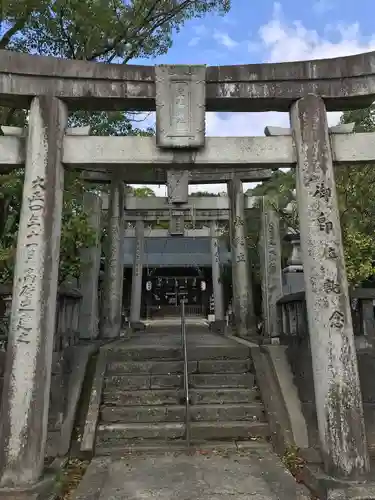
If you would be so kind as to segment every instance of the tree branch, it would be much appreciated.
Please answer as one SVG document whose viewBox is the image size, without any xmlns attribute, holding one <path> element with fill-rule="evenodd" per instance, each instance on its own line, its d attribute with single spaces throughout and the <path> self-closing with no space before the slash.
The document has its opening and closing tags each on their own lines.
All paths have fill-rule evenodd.
<svg viewBox="0 0 375 500">
<path fill-rule="evenodd" d="M 27 15 L 21 18 L 15 22 L 3 36 L 0 41 L 0 49 L 6 49 L 12 37 L 18 32 L 25 27 L 25 25 L 28 20 L 30 13 L 27 14 Z"/>
<path fill-rule="evenodd" d="M 71 59 L 76 59 L 75 49 L 70 37 L 65 29 L 63 17 L 64 17 L 64 11 L 65 13 L 63 6 L 61 6 L 59 10 L 59 23 L 62 34 L 65 38 L 65 40 L 69 48 L 71 55 Z"/>
<path fill-rule="evenodd" d="M 148 37 L 164 24 L 183 11 L 187 7 L 196 0 L 186 0 L 177 7 L 172 8 L 169 12 L 158 13 L 154 18 L 152 14 L 155 10 L 160 0 L 155 0 L 155 2 L 151 5 L 147 14 L 143 17 L 142 22 L 132 26 L 132 32 L 128 33 L 130 27 L 124 27 L 124 32 L 117 36 L 112 43 L 108 45 L 104 48 L 92 54 L 88 60 L 91 61 L 107 55 L 112 51 L 116 49 L 120 42 L 128 40 L 130 41 L 136 40 L 136 44 L 128 55 L 124 59 L 123 63 L 125 64 L 136 55 L 140 47 Z M 151 24 L 142 36 L 138 35 L 140 31 L 148 25 L 146 24 Z M 111 60 L 117 56 L 111 56 Z"/>
</svg>

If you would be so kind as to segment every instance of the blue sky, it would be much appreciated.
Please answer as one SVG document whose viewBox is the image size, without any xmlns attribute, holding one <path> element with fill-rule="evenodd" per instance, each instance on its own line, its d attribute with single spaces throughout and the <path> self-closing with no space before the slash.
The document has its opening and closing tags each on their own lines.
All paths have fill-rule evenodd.
<svg viewBox="0 0 375 500">
<path fill-rule="evenodd" d="M 375 50 L 375 0 L 361 0 L 356 2 L 351 0 L 282 0 L 278 2 L 271 0 L 232 0 L 232 8 L 229 14 L 223 17 L 211 14 L 203 18 L 190 21 L 174 36 L 174 43 L 168 53 L 152 60 L 138 60 L 133 62 L 148 64 L 152 63 L 225 65 L 267 62 L 276 62 L 335 57 Z M 262 135 L 266 125 L 288 126 L 288 116 L 284 113 L 208 113 L 206 134 L 211 136 Z M 211 191 L 223 191 L 224 185 L 200 186 Z M 338 122 L 339 113 L 331 113 L 329 119 L 332 125 Z M 157 190 L 161 196 L 164 192 L 164 188 Z M 199 188 L 191 187 L 191 191 Z"/>
</svg>

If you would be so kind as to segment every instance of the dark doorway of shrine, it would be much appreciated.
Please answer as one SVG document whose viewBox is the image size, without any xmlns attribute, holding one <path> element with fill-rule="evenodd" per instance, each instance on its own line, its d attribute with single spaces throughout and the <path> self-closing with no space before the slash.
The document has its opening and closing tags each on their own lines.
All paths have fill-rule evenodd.
<svg viewBox="0 0 375 500">
<path fill-rule="evenodd" d="M 208 293 L 208 281 L 211 281 L 211 274 L 210 269 L 195 267 L 186 267 L 164 268 L 161 267 L 148 270 L 146 278 L 145 289 L 145 314 L 147 318 L 151 318 L 179 316 L 181 311 L 181 301 L 184 300 L 185 304 L 185 311 L 187 316 L 206 316 L 209 299 L 207 295 Z"/>
</svg>

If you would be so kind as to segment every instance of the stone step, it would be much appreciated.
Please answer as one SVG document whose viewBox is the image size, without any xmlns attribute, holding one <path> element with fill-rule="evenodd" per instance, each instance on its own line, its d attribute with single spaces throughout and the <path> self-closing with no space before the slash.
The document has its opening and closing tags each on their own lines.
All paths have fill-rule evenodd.
<svg viewBox="0 0 375 500">
<path fill-rule="evenodd" d="M 181 347 L 171 347 L 151 346 L 133 347 L 127 346 L 125 342 L 123 345 L 116 345 L 107 349 L 108 362 L 119 361 L 147 361 L 152 360 L 175 361 L 183 360 Z M 250 350 L 243 346 L 239 345 L 232 346 L 194 346 L 188 347 L 188 361 L 219 360 L 246 360 L 250 358 Z"/>
<path fill-rule="evenodd" d="M 227 374 L 194 374 L 189 377 L 189 386 L 194 388 L 195 387 L 227 388 L 231 387 L 234 388 L 250 388 L 254 386 L 254 375 L 250 373 L 231 373 Z"/>
<path fill-rule="evenodd" d="M 104 390 L 102 399 L 104 404 L 115 406 L 132 406 L 136 405 L 140 406 L 161 405 L 178 405 L 183 398 L 183 391 L 175 389 L 157 389 L 153 390 L 123 391 L 124 390 L 110 391 Z"/>
<path fill-rule="evenodd" d="M 191 422 L 191 439 L 200 441 L 209 440 L 230 440 L 260 438 L 264 439 L 269 437 L 270 434 L 268 424 L 265 422 L 260 422 L 256 421 L 252 422 L 246 421 L 221 421 L 217 422 Z"/>
<path fill-rule="evenodd" d="M 107 374 L 123 374 L 127 373 L 138 374 L 156 374 L 183 373 L 183 361 L 161 361 L 157 360 L 149 361 L 109 361 L 107 365 Z M 243 373 L 248 371 L 252 371 L 253 367 L 251 359 L 239 360 L 231 359 L 229 360 L 213 360 L 189 361 L 188 365 L 189 373 L 210 373 L 214 374 L 231 373 Z"/>
<path fill-rule="evenodd" d="M 185 434 L 185 423 L 169 423 L 163 422 L 161 423 L 122 423 L 100 424 L 97 431 L 97 445 L 110 444 L 114 444 L 119 445 L 122 440 L 141 439 L 171 440 L 182 439 Z"/>
<path fill-rule="evenodd" d="M 146 374 L 140 375 L 125 374 L 127 375 L 120 375 L 106 376 L 105 380 L 104 389 L 109 391 L 112 390 L 131 390 L 175 388 L 183 388 L 184 379 L 182 374 L 166 374 L 152 375 Z"/>
<path fill-rule="evenodd" d="M 184 422 L 186 413 L 184 405 L 168 405 L 160 406 L 155 405 L 151 406 L 136 406 L 112 407 L 102 406 L 101 411 L 101 423 L 109 422 L 116 423 L 123 422 Z M 190 407 L 191 421 L 224 421 L 235 420 L 240 421 L 244 420 L 251 421 L 264 421 L 265 417 L 262 403 L 242 404 L 236 405 L 227 405 L 223 404 L 215 405 L 198 405 Z"/>
<path fill-rule="evenodd" d="M 192 421 L 198 422 L 203 421 L 211 422 L 230 421 L 265 421 L 265 416 L 263 404 L 259 402 L 259 403 L 224 404 L 194 405 L 190 406 L 191 417 Z"/>
<path fill-rule="evenodd" d="M 183 422 L 185 419 L 185 406 L 181 405 L 153 405 L 149 406 L 135 406 L 113 407 L 102 406 L 101 411 L 101 422 L 138 422 L 142 423 L 151 422 Z"/>
<path fill-rule="evenodd" d="M 121 445 L 97 446 L 95 450 L 96 456 L 108 456 L 120 458 L 129 453 L 157 453 L 178 452 L 186 450 L 186 440 L 169 441 L 145 440 L 131 440 L 127 441 L 123 440 Z M 250 450 L 259 452 L 272 450 L 270 445 L 266 440 L 243 441 L 230 441 L 196 441 L 192 442 L 192 449 L 201 452 L 217 452 L 218 450 L 229 451 L 237 451 L 240 449 Z"/>
<path fill-rule="evenodd" d="M 143 439 L 158 440 L 171 440 L 184 439 L 186 430 L 185 423 L 169 423 L 163 422 L 161 423 L 121 423 L 99 424 L 97 432 L 97 439 L 96 443 L 98 446 L 109 445 L 123 445 L 122 441 Z M 229 440 L 259 438 L 265 438 L 269 436 L 269 429 L 267 423 L 259 422 L 237 421 L 229 421 L 225 422 L 191 422 L 191 439 L 199 441 L 216 440 Z"/>
<path fill-rule="evenodd" d="M 260 400 L 259 390 L 256 388 L 247 389 L 243 388 L 201 388 L 190 390 L 190 397 L 192 405 L 205 404 L 214 404 L 237 403 L 247 403 Z"/>
<path fill-rule="evenodd" d="M 107 349 L 107 356 L 108 362 L 118 361 L 122 362 L 131 361 L 146 361 L 150 360 L 171 361 L 178 361 L 183 360 L 182 353 L 182 349 L 179 347 L 167 347 L 153 346 L 131 347 L 125 345 L 116 346 Z"/>
</svg>

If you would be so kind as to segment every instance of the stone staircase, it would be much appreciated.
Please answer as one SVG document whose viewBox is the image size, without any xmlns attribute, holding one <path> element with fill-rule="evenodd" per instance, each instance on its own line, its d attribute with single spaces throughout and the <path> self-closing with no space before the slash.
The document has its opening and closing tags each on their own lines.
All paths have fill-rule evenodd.
<svg viewBox="0 0 375 500">
<path fill-rule="evenodd" d="M 132 447 L 141 448 L 184 446 L 186 429 L 183 384 L 183 368 L 182 351 L 179 347 L 157 346 L 130 347 L 125 343 L 109 349 L 96 442 L 96 455 L 108 455 L 124 451 Z M 264 439 L 269 436 L 268 425 L 265 420 L 264 409 L 255 382 L 249 348 L 226 339 L 229 345 L 188 346 L 191 429 L 191 439 L 193 444 L 223 441 L 238 441 Z"/>
</svg>

